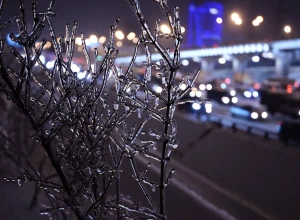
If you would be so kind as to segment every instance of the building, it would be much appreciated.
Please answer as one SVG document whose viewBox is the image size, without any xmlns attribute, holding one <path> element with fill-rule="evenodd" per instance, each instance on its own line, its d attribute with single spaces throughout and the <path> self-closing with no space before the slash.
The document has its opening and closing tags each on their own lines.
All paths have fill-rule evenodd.
<svg viewBox="0 0 300 220">
<path fill-rule="evenodd" d="M 222 29 L 223 25 L 224 9 L 222 3 L 212 2 L 208 2 L 200 3 L 190 2 L 188 11 L 189 10 L 188 36 L 188 47 L 209 47 L 213 46 L 222 42 Z"/>
</svg>

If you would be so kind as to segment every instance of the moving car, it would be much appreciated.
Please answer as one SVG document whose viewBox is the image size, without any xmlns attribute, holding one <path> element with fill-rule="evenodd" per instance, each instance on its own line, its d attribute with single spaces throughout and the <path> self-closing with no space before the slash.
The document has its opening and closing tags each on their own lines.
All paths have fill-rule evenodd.
<svg viewBox="0 0 300 220">
<path fill-rule="evenodd" d="M 230 112 L 233 117 L 240 117 L 245 118 L 251 120 L 263 120 L 267 119 L 268 115 L 268 113 L 262 108 L 257 107 L 246 104 L 245 105 L 241 105 L 231 106 L 230 108 Z"/>
</svg>

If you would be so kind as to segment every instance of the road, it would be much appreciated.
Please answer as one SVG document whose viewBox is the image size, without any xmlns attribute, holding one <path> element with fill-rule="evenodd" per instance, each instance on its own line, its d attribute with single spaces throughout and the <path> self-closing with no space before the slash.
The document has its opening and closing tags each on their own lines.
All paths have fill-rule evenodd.
<svg viewBox="0 0 300 220">
<path fill-rule="evenodd" d="M 174 154 L 175 160 L 187 167 L 194 172 L 208 179 L 212 183 L 207 185 L 211 190 L 206 190 L 206 199 L 212 202 L 220 208 L 223 208 L 238 219 L 260 219 L 258 218 L 248 218 L 248 212 L 251 211 L 263 219 L 300 219 L 297 206 L 300 202 L 300 191 L 298 187 L 300 183 L 299 169 L 300 165 L 300 154 L 298 149 L 285 147 L 276 141 L 267 141 L 258 136 L 248 134 L 241 131 L 234 133 L 227 129 L 214 127 L 214 126 L 194 120 L 192 120 L 181 114 L 177 114 L 178 134 L 178 138 L 180 145 L 178 149 L 180 153 Z M 217 201 L 224 196 L 237 204 Z M 213 189 L 220 189 L 218 194 L 211 193 Z M 246 210 L 242 211 L 238 204 L 243 206 Z M 214 195 L 218 195 L 216 201 Z M 198 180 L 197 185 L 201 185 Z"/>
</svg>

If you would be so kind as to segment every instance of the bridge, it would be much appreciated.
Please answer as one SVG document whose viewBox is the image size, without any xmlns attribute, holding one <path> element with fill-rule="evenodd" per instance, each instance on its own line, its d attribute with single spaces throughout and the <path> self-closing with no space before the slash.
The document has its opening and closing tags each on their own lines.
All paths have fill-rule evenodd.
<svg viewBox="0 0 300 220">
<path fill-rule="evenodd" d="M 227 65 L 227 71 L 231 69 L 232 74 L 237 73 L 245 72 L 249 69 L 253 68 L 248 65 L 251 60 L 251 56 L 253 62 L 258 62 L 262 58 L 273 60 L 273 67 L 269 67 L 268 69 L 273 71 L 277 76 L 286 76 L 290 73 L 291 67 L 291 62 L 300 60 L 300 39 L 288 39 L 290 40 L 285 40 L 269 42 L 262 42 L 216 47 L 212 48 L 190 49 L 181 51 L 181 59 L 191 59 L 195 62 L 198 62 L 204 75 L 208 75 L 215 71 L 216 64 L 218 61 L 223 63 L 228 62 L 233 62 L 229 69 Z M 131 61 L 132 57 L 120 57 L 116 59 L 116 63 L 120 65 L 126 65 Z M 140 63 L 146 61 L 146 55 L 138 55 L 135 62 Z M 152 61 L 156 61 L 162 58 L 159 53 L 152 54 Z M 217 70 L 217 72 L 222 72 L 222 70 Z M 172 52 L 170 56 L 173 56 Z M 264 68 L 258 68 L 261 70 Z"/>
</svg>

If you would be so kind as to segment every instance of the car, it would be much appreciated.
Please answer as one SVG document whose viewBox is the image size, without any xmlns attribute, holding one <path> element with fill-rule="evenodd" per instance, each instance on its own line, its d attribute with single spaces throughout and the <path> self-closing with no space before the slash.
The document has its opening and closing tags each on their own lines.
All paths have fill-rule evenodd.
<svg viewBox="0 0 300 220">
<path fill-rule="evenodd" d="M 251 120 L 264 120 L 268 118 L 268 114 L 263 108 L 259 108 L 251 105 L 236 105 L 230 107 L 230 112 L 233 117 L 240 117 L 245 118 Z"/>
<path fill-rule="evenodd" d="M 284 121 L 279 123 L 277 127 L 280 140 L 285 141 L 283 142 L 293 141 L 299 143 L 300 143 L 300 137 L 299 133 L 300 127 L 300 123 L 299 121 L 295 121 L 287 120 L 289 121 Z"/>
</svg>

